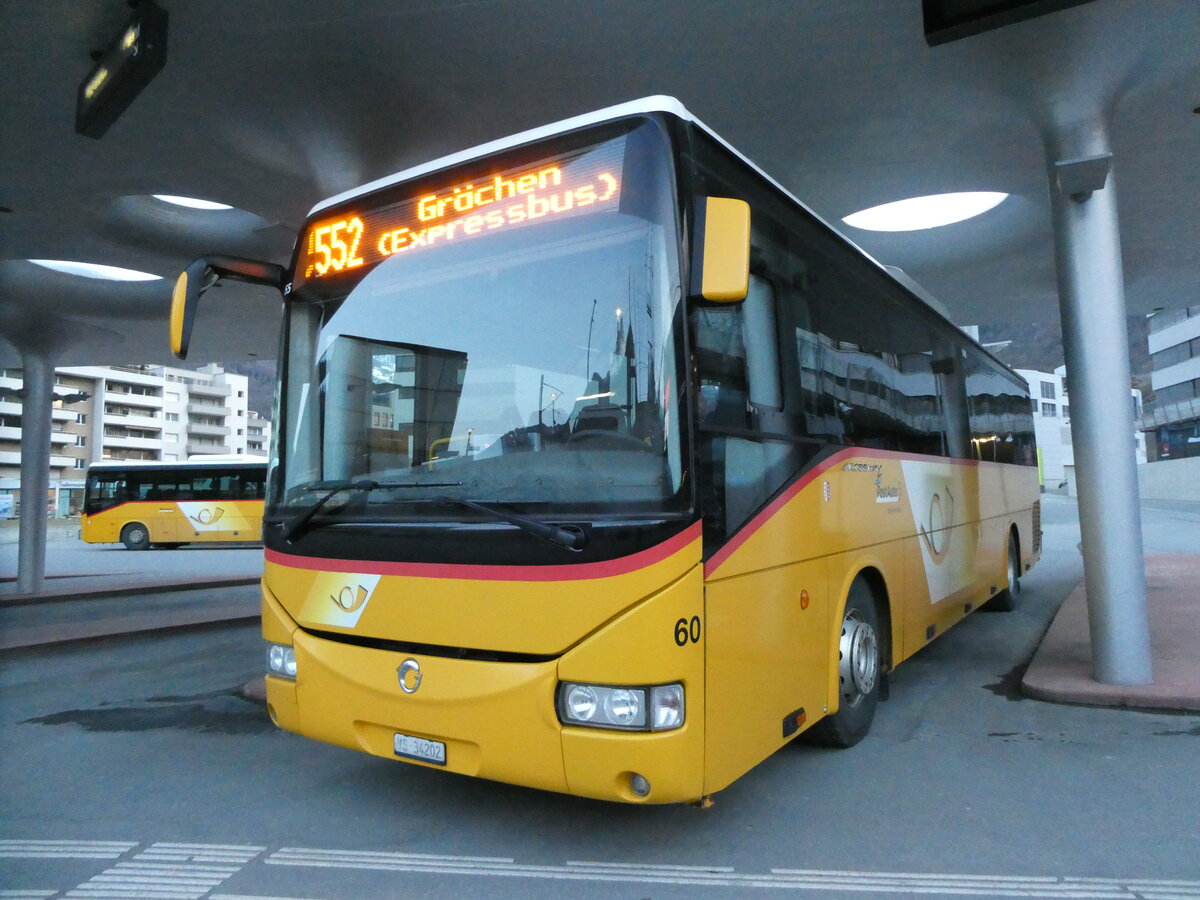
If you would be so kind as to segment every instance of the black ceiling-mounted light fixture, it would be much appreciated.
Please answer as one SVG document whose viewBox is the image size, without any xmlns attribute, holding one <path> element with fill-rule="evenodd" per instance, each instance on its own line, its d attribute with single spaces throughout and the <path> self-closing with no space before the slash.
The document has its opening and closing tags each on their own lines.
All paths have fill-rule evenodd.
<svg viewBox="0 0 1200 900">
<path fill-rule="evenodd" d="M 133 14 L 110 44 L 98 57 L 95 65 L 80 85 L 78 90 L 75 129 L 78 134 L 99 139 L 165 65 L 167 48 L 167 13 L 151 0 L 132 1 Z"/>
<path fill-rule="evenodd" d="M 1032 18 L 1060 11 L 1092 0 L 922 0 L 922 8 L 926 43 L 932 47 Z"/>
</svg>

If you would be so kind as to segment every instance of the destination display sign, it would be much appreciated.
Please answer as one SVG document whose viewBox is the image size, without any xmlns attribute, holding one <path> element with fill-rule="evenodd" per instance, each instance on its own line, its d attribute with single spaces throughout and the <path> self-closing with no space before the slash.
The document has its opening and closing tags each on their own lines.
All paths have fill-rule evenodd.
<svg viewBox="0 0 1200 900">
<path fill-rule="evenodd" d="M 297 282 L 330 277 L 373 266 L 392 256 L 469 240 L 478 236 L 568 217 L 617 210 L 620 201 L 624 139 L 617 139 L 595 147 L 518 168 L 481 173 L 465 180 L 450 180 L 444 186 L 380 206 L 344 212 L 335 217 L 313 221 L 307 226 L 295 274 Z"/>
</svg>

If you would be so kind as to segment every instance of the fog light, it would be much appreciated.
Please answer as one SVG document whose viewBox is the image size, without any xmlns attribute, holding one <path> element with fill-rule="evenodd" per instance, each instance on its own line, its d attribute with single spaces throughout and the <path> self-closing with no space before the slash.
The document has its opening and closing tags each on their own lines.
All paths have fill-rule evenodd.
<svg viewBox="0 0 1200 900">
<path fill-rule="evenodd" d="M 269 643 L 267 647 L 267 671 L 270 675 L 295 680 L 297 672 L 297 666 L 294 648 L 288 645 Z"/>
<path fill-rule="evenodd" d="M 640 774 L 634 773 L 630 779 L 630 789 L 637 797 L 646 797 L 650 792 L 651 788 L 650 784 L 646 778 Z"/>
</svg>

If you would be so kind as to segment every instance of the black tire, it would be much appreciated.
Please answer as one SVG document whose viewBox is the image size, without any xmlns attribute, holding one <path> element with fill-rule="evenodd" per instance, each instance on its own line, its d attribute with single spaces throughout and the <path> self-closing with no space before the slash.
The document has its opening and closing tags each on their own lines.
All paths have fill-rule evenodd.
<svg viewBox="0 0 1200 900">
<path fill-rule="evenodd" d="M 123 527 L 120 538 L 126 549 L 131 550 L 147 550 L 151 545 L 148 527 L 138 522 L 132 522 Z"/>
<path fill-rule="evenodd" d="M 1021 590 L 1020 581 L 1020 555 L 1016 535 L 1010 531 L 1008 542 L 1008 549 L 1006 565 L 1006 587 L 989 602 L 988 607 L 993 610 L 1003 612 L 1010 612 L 1015 610 L 1019 604 Z"/>
<path fill-rule="evenodd" d="M 879 698 L 883 676 L 883 639 L 880 632 L 878 604 L 870 585 L 860 577 L 853 582 L 847 596 L 840 640 L 838 666 L 841 698 L 838 711 L 818 721 L 806 734 L 810 742 L 837 748 L 849 748 L 861 741 L 869 731 Z"/>
</svg>

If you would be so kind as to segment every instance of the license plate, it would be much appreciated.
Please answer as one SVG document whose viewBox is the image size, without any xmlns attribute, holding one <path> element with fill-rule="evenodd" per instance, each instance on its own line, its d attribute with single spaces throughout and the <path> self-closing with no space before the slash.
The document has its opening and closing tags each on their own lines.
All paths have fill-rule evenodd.
<svg viewBox="0 0 1200 900">
<path fill-rule="evenodd" d="M 446 749 L 444 743 L 425 739 L 400 733 L 394 733 L 394 753 L 398 756 L 439 765 L 446 765 Z"/>
</svg>

